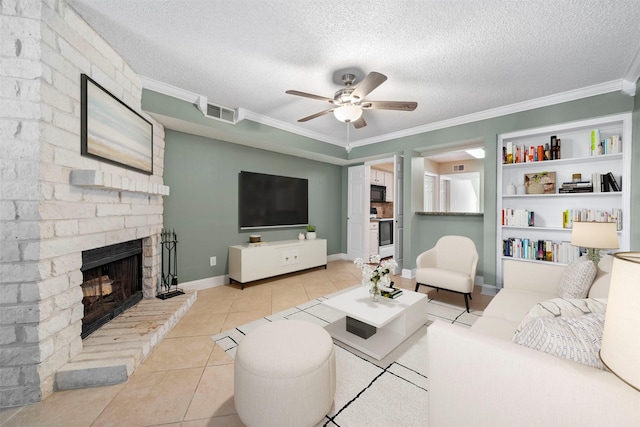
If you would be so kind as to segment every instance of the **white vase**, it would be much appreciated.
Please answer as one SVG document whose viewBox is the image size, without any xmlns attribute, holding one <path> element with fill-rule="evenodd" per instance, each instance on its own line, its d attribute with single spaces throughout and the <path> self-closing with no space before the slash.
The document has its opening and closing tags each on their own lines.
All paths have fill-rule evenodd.
<svg viewBox="0 0 640 427">
<path fill-rule="evenodd" d="M 317 236 L 316 237 L 316 232 L 307 232 L 306 235 L 307 240 L 315 240 Z"/>
<path fill-rule="evenodd" d="M 298 238 L 298 240 L 304 240 L 305 238 L 304 234 L 303 233 L 299 233 Z"/>
</svg>

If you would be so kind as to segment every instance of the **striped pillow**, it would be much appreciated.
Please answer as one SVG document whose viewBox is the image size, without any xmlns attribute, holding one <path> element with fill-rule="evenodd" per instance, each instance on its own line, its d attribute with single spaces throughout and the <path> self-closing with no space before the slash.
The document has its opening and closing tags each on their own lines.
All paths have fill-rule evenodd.
<svg viewBox="0 0 640 427">
<path fill-rule="evenodd" d="M 576 317 L 538 317 L 530 321 L 514 335 L 513 339 L 515 343 L 553 355 L 600 369 L 605 369 L 599 356 L 603 332 L 605 313 L 590 313 Z"/>
</svg>

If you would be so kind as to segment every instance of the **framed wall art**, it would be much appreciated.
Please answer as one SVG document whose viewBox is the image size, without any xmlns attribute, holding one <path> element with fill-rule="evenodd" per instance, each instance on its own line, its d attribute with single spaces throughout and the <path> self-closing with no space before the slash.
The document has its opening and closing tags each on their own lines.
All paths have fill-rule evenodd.
<svg viewBox="0 0 640 427">
<path fill-rule="evenodd" d="M 81 74 L 81 155 L 90 157 L 150 175 L 153 173 L 153 125 L 139 114 L 125 104 L 85 74 Z"/>
</svg>

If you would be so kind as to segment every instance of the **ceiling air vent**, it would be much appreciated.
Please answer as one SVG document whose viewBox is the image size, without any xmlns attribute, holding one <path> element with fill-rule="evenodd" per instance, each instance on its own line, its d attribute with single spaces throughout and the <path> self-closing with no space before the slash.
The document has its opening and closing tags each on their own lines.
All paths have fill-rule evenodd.
<svg viewBox="0 0 640 427">
<path fill-rule="evenodd" d="M 237 121 L 237 117 L 236 110 L 226 107 L 218 105 L 207 103 L 207 97 L 199 97 L 197 106 L 200 111 L 207 117 L 223 121 L 228 123 L 235 124 Z"/>
<path fill-rule="evenodd" d="M 461 165 L 453 165 L 453 171 L 456 172 L 464 171 L 464 164 L 459 164 Z"/>
</svg>

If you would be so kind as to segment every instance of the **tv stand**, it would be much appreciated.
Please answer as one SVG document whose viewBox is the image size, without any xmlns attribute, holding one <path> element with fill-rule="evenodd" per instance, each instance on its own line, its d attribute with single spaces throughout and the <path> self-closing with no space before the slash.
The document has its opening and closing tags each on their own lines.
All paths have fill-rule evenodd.
<svg viewBox="0 0 640 427">
<path fill-rule="evenodd" d="M 317 239 L 313 240 L 292 240 L 272 242 L 266 242 L 256 246 L 244 245 L 229 246 L 229 276 L 231 281 L 241 283 L 243 289 L 245 283 L 266 278 L 322 266 L 327 267 L 327 244 L 326 239 Z"/>
</svg>

